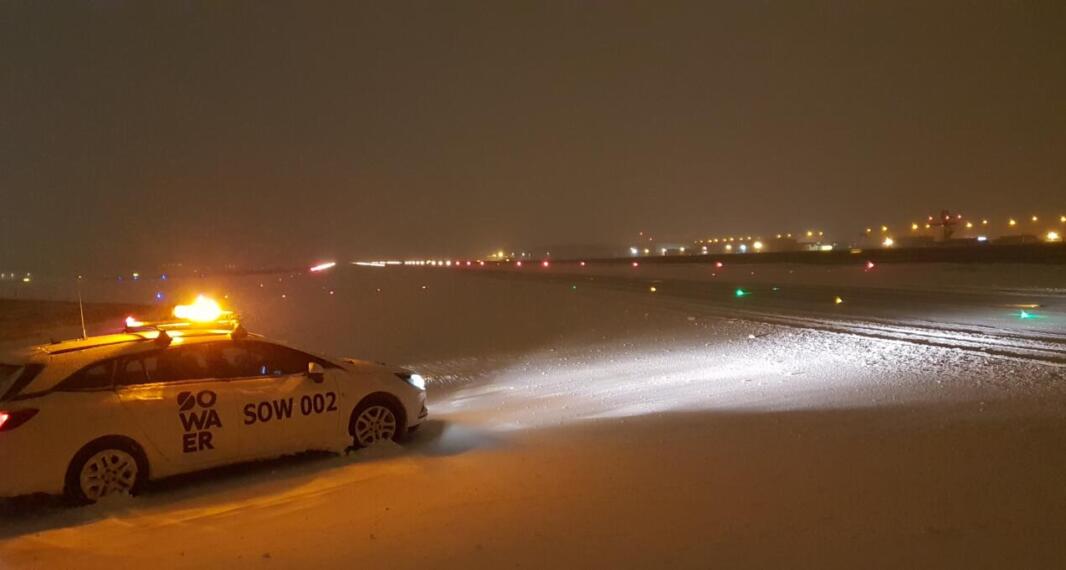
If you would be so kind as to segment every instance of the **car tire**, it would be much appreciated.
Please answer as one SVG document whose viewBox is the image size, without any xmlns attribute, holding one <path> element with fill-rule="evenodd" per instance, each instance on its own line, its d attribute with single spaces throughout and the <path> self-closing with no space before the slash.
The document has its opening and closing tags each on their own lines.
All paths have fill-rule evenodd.
<svg viewBox="0 0 1066 570">
<path fill-rule="evenodd" d="M 64 493 L 67 499 L 77 505 L 93 504 L 104 497 L 122 492 L 136 496 L 141 490 L 148 477 L 148 463 L 142 449 L 134 441 L 120 437 L 107 437 L 96 440 L 85 446 L 74 456 L 67 470 Z"/>
<path fill-rule="evenodd" d="M 365 399 L 356 407 L 351 416 L 349 427 L 349 432 L 353 440 L 352 449 L 358 449 L 368 447 L 386 440 L 401 441 L 406 434 L 405 417 L 400 406 L 386 398 L 372 398 Z"/>
</svg>

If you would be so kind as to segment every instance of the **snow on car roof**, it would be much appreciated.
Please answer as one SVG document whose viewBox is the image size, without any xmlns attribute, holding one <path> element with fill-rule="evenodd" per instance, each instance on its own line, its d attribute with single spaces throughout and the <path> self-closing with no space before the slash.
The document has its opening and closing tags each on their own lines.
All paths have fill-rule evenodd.
<svg viewBox="0 0 1066 570">
<path fill-rule="evenodd" d="M 79 369 L 94 362 L 114 357 L 139 353 L 160 348 L 159 344 L 152 342 L 159 337 L 160 331 L 144 331 L 142 332 L 111 334 L 63 341 L 55 343 L 33 346 L 13 354 L 23 356 L 17 360 L 4 360 L 5 363 L 20 364 L 37 363 L 46 365 L 44 371 L 32 381 L 32 392 L 40 392 L 50 389 Z M 214 341 L 224 338 L 228 338 L 233 330 L 197 329 L 188 331 L 170 331 L 166 333 L 174 338 L 171 347 L 179 343 L 183 345 Z M 249 335 L 249 338 L 262 338 L 257 335 Z"/>
<path fill-rule="evenodd" d="M 119 346 L 155 340 L 159 335 L 159 331 L 145 331 L 143 332 L 110 334 L 85 338 L 62 341 L 55 343 L 40 345 L 32 348 L 51 356 L 79 352 L 87 350 L 111 346 Z M 185 332 L 171 331 L 167 333 L 173 337 L 180 337 L 184 339 L 192 339 L 204 337 L 216 337 L 231 334 L 231 330 L 199 329 L 193 331 Z"/>
</svg>

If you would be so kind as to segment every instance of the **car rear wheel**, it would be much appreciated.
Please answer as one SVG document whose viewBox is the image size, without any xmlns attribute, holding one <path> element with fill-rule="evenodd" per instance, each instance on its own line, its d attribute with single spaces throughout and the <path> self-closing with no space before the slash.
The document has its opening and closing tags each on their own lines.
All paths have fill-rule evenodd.
<svg viewBox="0 0 1066 570">
<path fill-rule="evenodd" d="M 353 415 L 351 430 L 356 448 L 369 447 L 384 441 L 398 439 L 401 432 L 399 414 L 393 409 L 391 405 L 383 402 L 369 402 L 361 405 Z"/>
<path fill-rule="evenodd" d="M 70 499 L 81 504 L 94 503 L 108 496 L 136 494 L 139 490 L 147 472 L 146 464 L 141 453 L 135 446 L 119 441 L 105 441 L 90 445 L 76 455 L 69 468 L 67 478 L 66 493 Z"/>
</svg>

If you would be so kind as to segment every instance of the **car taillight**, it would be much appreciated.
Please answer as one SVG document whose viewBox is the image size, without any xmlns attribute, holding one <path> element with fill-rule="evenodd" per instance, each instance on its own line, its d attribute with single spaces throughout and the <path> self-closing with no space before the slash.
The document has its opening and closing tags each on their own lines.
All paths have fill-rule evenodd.
<svg viewBox="0 0 1066 570">
<path fill-rule="evenodd" d="M 36 409 L 23 409 L 14 411 L 0 411 L 0 432 L 4 432 L 13 430 L 30 420 L 40 411 Z"/>
</svg>

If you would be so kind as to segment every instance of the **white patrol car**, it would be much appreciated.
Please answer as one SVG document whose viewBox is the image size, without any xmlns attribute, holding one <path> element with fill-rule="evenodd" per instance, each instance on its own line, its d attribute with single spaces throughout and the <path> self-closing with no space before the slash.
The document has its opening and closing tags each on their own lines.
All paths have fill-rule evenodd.
<svg viewBox="0 0 1066 570">
<path fill-rule="evenodd" d="M 146 481 L 220 465 L 313 450 L 339 451 L 399 438 L 418 426 L 427 416 L 424 380 L 418 374 L 358 360 L 321 358 L 248 333 L 240 326 L 219 329 L 219 323 L 199 325 L 186 322 L 130 327 L 124 333 L 37 346 L 0 361 L 0 455 L 5 470 L 0 479 L 0 497 L 39 493 L 64 493 L 76 502 L 93 502 L 112 493 L 136 493 Z"/>
</svg>

